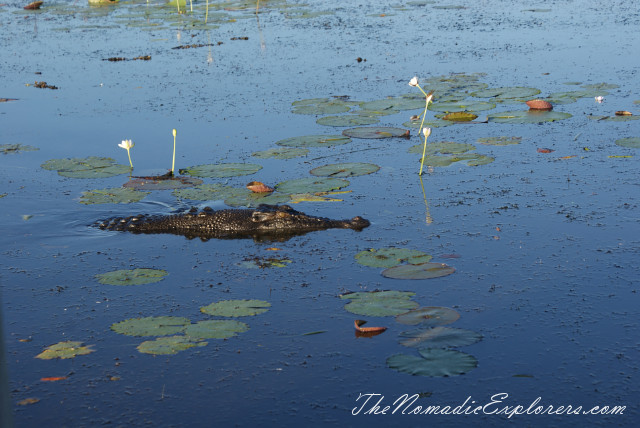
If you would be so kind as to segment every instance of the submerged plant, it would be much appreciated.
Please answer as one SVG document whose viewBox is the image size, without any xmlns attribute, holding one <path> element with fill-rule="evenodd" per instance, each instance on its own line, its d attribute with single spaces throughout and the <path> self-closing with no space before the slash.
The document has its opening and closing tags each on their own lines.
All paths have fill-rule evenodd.
<svg viewBox="0 0 640 428">
<path fill-rule="evenodd" d="M 130 155 L 130 149 L 134 147 L 135 144 L 131 141 L 133 140 L 123 140 L 118 146 L 122 148 L 127 150 L 129 162 L 130 162 L 130 167 L 133 168 L 133 167 Z"/>
<path fill-rule="evenodd" d="M 420 126 L 420 129 L 422 129 L 425 140 L 423 154 L 421 161 L 421 167 L 418 175 L 422 175 L 424 160 L 426 149 L 427 139 L 431 132 L 431 128 L 423 127 L 425 120 L 429 104 L 433 98 L 433 90 L 427 93 L 420 87 L 418 78 L 419 77 L 415 76 L 410 80 L 409 85 L 413 87 L 417 87 L 425 96 L 425 107 L 423 113 L 421 114 L 422 118 Z"/>
</svg>

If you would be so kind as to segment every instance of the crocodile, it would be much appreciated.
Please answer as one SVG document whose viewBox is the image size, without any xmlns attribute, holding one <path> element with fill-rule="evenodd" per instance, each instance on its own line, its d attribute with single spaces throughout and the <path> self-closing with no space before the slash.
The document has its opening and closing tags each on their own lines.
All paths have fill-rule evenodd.
<svg viewBox="0 0 640 428">
<path fill-rule="evenodd" d="M 334 220 L 322 217 L 311 216 L 295 210 L 287 205 L 270 205 L 262 204 L 254 209 L 232 209 L 214 210 L 208 206 L 202 209 L 192 208 L 187 212 L 173 215 L 143 215 L 127 217 L 119 217 L 97 222 L 95 225 L 104 230 L 126 231 L 147 234 L 166 233 L 182 235 L 189 239 L 198 238 L 205 240 L 212 238 L 231 239 L 252 238 L 256 241 L 271 240 L 285 241 L 293 236 L 303 234 L 313 231 L 335 228 L 351 229 L 360 231 L 370 225 L 369 221 L 359 216 L 354 217 L 349 220 Z"/>
</svg>

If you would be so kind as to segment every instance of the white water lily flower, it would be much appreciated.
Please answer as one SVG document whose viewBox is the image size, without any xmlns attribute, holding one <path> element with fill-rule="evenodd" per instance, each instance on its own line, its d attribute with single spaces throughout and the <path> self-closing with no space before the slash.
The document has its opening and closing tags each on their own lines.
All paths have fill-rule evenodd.
<svg viewBox="0 0 640 428">
<path fill-rule="evenodd" d="M 131 141 L 133 140 L 123 140 L 118 146 L 124 149 L 129 150 L 134 147 L 135 144 Z"/>
<path fill-rule="evenodd" d="M 426 97 L 426 102 L 428 106 L 428 103 L 432 102 L 433 94 L 433 92 L 430 92 Z"/>
<path fill-rule="evenodd" d="M 430 136 L 431 132 L 431 128 L 427 127 L 424 127 L 422 130 L 422 132 L 425 137 L 426 138 Z"/>
<path fill-rule="evenodd" d="M 602 103 L 604 101 L 604 97 L 602 96 L 597 96 L 596 95 L 595 100 L 598 103 Z"/>
<path fill-rule="evenodd" d="M 418 86 L 418 80 L 417 76 L 415 76 L 410 80 L 409 85 L 414 87 Z"/>
</svg>

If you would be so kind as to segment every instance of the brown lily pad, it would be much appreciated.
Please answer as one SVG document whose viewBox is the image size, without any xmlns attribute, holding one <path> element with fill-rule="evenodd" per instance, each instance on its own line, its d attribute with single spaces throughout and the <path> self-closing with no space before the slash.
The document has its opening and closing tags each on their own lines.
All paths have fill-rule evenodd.
<svg viewBox="0 0 640 428">
<path fill-rule="evenodd" d="M 274 188 L 268 186 L 261 182 L 256 181 L 252 181 L 246 185 L 246 188 L 250 190 L 255 193 L 270 193 L 274 191 Z"/>
</svg>

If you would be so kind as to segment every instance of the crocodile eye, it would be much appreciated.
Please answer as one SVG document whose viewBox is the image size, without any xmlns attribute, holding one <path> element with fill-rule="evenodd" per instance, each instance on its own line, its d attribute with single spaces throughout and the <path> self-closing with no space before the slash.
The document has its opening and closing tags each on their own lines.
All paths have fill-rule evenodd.
<svg viewBox="0 0 640 428">
<path fill-rule="evenodd" d="M 292 217 L 290 216 L 292 215 L 287 212 L 279 211 L 276 213 L 276 217 L 279 218 L 287 218 Z"/>
</svg>

